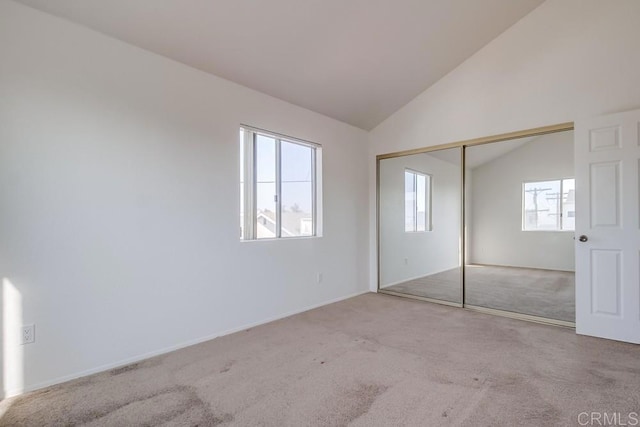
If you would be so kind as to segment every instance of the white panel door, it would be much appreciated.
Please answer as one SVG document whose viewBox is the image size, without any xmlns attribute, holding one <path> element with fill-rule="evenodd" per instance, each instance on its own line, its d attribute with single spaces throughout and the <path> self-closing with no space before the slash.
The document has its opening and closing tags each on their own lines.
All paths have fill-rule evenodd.
<svg viewBox="0 0 640 427">
<path fill-rule="evenodd" d="M 575 125 L 576 222 L 576 333 L 636 343 L 640 343 L 640 208 L 639 185 L 640 173 L 640 110 L 577 121 Z"/>
</svg>

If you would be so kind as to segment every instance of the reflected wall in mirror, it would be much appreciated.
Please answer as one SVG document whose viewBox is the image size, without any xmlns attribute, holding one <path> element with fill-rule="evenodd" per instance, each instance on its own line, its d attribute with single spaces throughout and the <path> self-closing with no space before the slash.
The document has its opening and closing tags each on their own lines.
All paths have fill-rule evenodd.
<svg viewBox="0 0 640 427">
<path fill-rule="evenodd" d="M 379 289 L 383 291 L 459 304 L 462 304 L 461 255 L 462 194 L 461 147 L 382 159 L 379 165 Z"/>
<path fill-rule="evenodd" d="M 465 151 L 466 170 L 465 179 L 466 197 L 465 202 L 466 216 L 465 221 L 467 241 L 465 276 L 465 305 L 484 307 L 568 322 L 575 322 L 574 236 L 573 229 L 575 216 L 573 130 L 469 147 Z"/>
</svg>

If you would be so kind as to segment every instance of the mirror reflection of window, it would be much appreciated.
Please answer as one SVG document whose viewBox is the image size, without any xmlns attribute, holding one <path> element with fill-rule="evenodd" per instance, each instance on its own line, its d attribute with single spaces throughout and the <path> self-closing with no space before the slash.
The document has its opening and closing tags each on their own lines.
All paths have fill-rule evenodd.
<svg viewBox="0 0 640 427">
<path fill-rule="evenodd" d="M 462 303 L 461 270 L 462 175 L 460 147 L 381 159 L 379 163 L 379 235 L 380 265 L 379 288 L 384 292 L 456 304 Z"/>
<path fill-rule="evenodd" d="M 422 232 L 431 230 L 430 221 L 430 199 L 429 194 L 431 183 L 431 176 L 410 170 L 405 170 L 405 232 Z"/>
<path fill-rule="evenodd" d="M 523 230 L 528 231 L 557 231 L 561 230 L 572 231 L 575 225 L 575 181 L 572 177 L 571 179 L 564 179 L 530 182 L 525 182 L 523 186 Z"/>
<path fill-rule="evenodd" d="M 561 229 L 567 231 L 575 231 L 575 179 L 571 178 L 562 180 L 562 224 Z"/>
</svg>

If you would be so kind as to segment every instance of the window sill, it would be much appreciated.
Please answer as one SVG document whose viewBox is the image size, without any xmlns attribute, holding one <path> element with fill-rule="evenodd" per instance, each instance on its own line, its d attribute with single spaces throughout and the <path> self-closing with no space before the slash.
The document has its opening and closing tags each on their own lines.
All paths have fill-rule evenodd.
<svg viewBox="0 0 640 427">
<path fill-rule="evenodd" d="M 575 233 L 575 230 L 521 230 L 522 232 L 531 233 Z"/>
<path fill-rule="evenodd" d="M 285 241 L 289 241 L 310 240 L 322 238 L 321 234 L 315 236 L 302 236 L 278 238 L 271 238 L 249 239 L 240 239 L 240 243 L 257 242 L 264 242 Z"/>
</svg>

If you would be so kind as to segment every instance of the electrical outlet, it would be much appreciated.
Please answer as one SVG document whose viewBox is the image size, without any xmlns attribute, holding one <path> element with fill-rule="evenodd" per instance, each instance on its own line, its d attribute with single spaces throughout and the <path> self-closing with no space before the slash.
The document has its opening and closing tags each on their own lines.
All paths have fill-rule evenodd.
<svg viewBox="0 0 640 427">
<path fill-rule="evenodd" d="M 317 275 L 317 283 L 321 283 L 323 279 L 323 274 L 320 272 L 318 272 Z"/>
<path fill-rule="evenodd" d="M 21 340 L 21 344 L 27 344 L 34 343 L 35 341 L 35 324 L 30 324 L 28 325 L 23 325 L 22 327 Z"/>
</svg>

